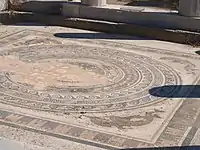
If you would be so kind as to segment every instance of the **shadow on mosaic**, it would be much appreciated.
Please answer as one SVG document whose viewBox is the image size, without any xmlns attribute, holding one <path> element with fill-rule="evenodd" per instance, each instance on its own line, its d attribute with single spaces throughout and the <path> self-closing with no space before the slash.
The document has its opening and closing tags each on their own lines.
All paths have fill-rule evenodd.
<svg viewBox="0 0 200 150">
<path fill-rule="evenodd" d="M 122 39 L 127 40 L 141 40 L 142 38 L 128 36 L 110 34 L 106 33 L 57 33 L 53 35 L 56 37 L 61 38 L 65 38 L 80 39 L 107 39 L 124 40 Z M 149 39 L 145 38 L 143 39 L 147 40 Z"/>
<path fill-rule="evenodd" d="M 165 86 L 155 87 L 149 90 L 149 93 L 154 96 L 158 97 L 173 98 L 200 98 L 200 85 L 167 85 L 169 86 Z"/>
</svg>

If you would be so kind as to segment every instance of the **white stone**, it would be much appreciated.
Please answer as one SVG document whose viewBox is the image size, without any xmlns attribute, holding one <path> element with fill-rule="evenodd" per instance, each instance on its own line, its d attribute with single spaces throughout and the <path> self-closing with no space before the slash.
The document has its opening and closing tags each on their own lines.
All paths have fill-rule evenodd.
<svg viewBox="0 0 200 150">
<path fill-rule="evenodd" d="M 106 0 L 81 0 L 81 3 L 85 5 L 94 6 L 102 6 L 106 5 Z"/>
<path fill-rule="evenodd" d="M 193 17 L 191 16 L 195 17 L 200 16 L 200 0 L 180 0 L 179 5 L 179 14 L 185 16 L 189 16 Z"/>
<path fill-rule="evenodd" d="M 6 10 L 8 7 L 8 0 L 0 0 L 0 11 Z"/>
</svg>

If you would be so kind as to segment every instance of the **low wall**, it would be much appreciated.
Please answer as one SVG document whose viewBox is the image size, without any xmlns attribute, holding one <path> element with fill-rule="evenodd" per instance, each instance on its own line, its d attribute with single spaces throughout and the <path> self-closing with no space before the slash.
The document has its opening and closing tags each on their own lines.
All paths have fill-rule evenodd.
<svg viewBox="0 0 200 150">
<path fill-rule="evenodd" d="M 132 24 L 118 23 L 101 21 L 84 19 L 70 18 L 63 17 L 59 15 L 48 15 L 39 13 L 32 13 L 24 12 L 26 13 L 12 12 L 14 13 L 6 12 L 0 12 L 0 24 L 8 24 L 25 23 L 23 22 L 30 23 L 40 23 L 44 25 L 47 25 L 68 27 L 80 29 L 90 30 L 100 32 L 112 33 L 117 34 L 121 34 L 137 36 L 143 37 L 147 37 L 159 40 L 163 40 L 167 41 L 180 43 L 187 44 L 195 46 L 199 46 L 200 33 L 196 32 L 181 31 L 156 28 L 141 26 Z"/>
<path fill-rule="evenodd" d="M 78 3 L 63 3 L 63 5 L 62 12 L 64 16 L 82 18 L 98 20 L 110 21 L 114 22 L 123 23 L 132 23 L 140 25 L 150 26 L 163 28 L 176 29 L 185 30 L 196 31 L 200 31 L 200 17 L 189 17 L 181 16 L 176 12 L 161 12 L 157 11 L 154 12 L 138 11 L 136 7 L 133 7 L 132 10 L 121 9 L 121 8 L 115 9 L 120 6 L 113 7 L 115 6 L 108 5 L 105 7 L 99 7 L 85 6 Z"/>
<path fill-rule="evenodd" d="M 61 13 L 62 3 L 66 2 L 66 0 L 0 0 L 0 11 L 11 10 L 23 12 L 32 12 L 36 13 L 53 14 L 59 14 Z"/>
<path fill-rule="evenodd" d="M 49 25 L 54 25 L 59 26 L 76 28 L 90 30 L 101 32 L 124 34 L 130 35 L 147 37 L 159 40 L 164 40 L 174 42 L 182 43 L 186 44 L 199 45 L 200 37 L 200 32 L 190 32 L 185 30 L 196 30 L 200 31 L 200 18 L 189 17 L 185 17 L 170 13 L 162 12 L 143 12 L 142 9 L 136 9 L 128 11 L 114 8 L 110 8 L 109 5 L 105 7 L 92 7 L 80 5 L 79 3 L 72 3 L 49 1 L 47 6 L 47 2 L 32 2 L 26 3 L 16 8 L 22 11 L 26 11 L 27 8 L 29 12 L 0 12 L 0 24 L 14 24 L 20 22 L 29 22 L 33 23 L 35 22 L 44 24 Z M 64 15 L 55 15 L 54 12 L 62 13 Z M 63 5 L 62 12 L 61 9 L 61 5 Z M 175 28 L 173 30 L 168 28 Z M 178 30 L 176 29 L 184 29 L 182 30 Z M 45 11 L 46 13 L 41 12 Z"/>
<path fill-rule="evenodd" d="M 146 26 L 153 27 L 172 29 L 195 31 L 200 31 L 200 17 L 189 17 L 181 16 L 176 12 L 172 12 L 160 10 L 152 11 L 145 11 L 146 8 L 142 7 L 130 7 L 126 8 L 123 6 L 116 6 L 110 5 L 99 7 L 81 5 L 81 3 L 75 2 L 66 2 L 66 0 L 33 0 L 35 1 L 29 0 L 10 0 L 12 7 L 13 5 L 13 10 L 21 11 L 26 12 L 30 12 L 48 14 L 62 14 L 63 16 L 81 18 L 107 21 L 121 23 L 129 23 Z M 7 6 L 7 0 L 0 0 L 0 7 L 3 11 Z"/>
</svg>

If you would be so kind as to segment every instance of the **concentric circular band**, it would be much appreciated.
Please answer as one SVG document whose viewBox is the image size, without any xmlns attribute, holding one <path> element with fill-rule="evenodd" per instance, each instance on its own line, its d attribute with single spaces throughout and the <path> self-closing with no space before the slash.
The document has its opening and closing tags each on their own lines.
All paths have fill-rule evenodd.
<svg viewBox="0 0 200 150">
<path fill-rule="evenodd" d="M 129 109 L 149 104 L 161 100 L 160 98 L 151 96 L 149 93 L 149 89 L 159 86 L 166 85 L 175 85 L 181 83 L 178 74 L 172 69 L 170 67 L 148 57 L 129 52 L 115 50 L 103 48 L 97 48 L 86 46 L 74 45 L 39 46 L 35 46 L 27 48 L 18 48 L 9 51 L 9 55 L 19 57 L 20 63 L 29 64 L 42 64 L 47 67 L 60 68 L 60 71 L 67 71 L 67 67 L 75 66 L 74 72 L 76 72 L 79 68 L 91 77 L 91 84 L 88 79 L 81 83 L 75 80 L 67 81 L 63 80 L 70 75 L 66 72 L 66 76 L 62 73 L 58 77 L 59 71 L 55 74 L 57 81 L 51 84 L 50 84 L 48 79 L 46 79 L 47 85 L 42 89 L 38 89 L 34 87 L 34 83 L 30 84 L 27 82 L 18 81 L 13 77 L 15 73 L 6 71 L 2 71 L 0 75 L 0 101 L 7 104 L 27 108 L 47 111 L 62 112 L 102 112 Z M 76 73 L 71 75 L 73 79 L 80 78 L 81 74 Z M 7 55 L 8 51 L 0 53 L 4 57 Z M 30 76 L 35 73 L 30 71 Z M 18 68 L 17 72 L 24 71 L 19 69 Z"/>
</svg>

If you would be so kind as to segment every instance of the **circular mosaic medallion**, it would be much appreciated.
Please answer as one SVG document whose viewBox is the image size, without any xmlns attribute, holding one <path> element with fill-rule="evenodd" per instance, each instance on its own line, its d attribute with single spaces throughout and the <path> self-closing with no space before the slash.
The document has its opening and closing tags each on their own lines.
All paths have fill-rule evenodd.
<svg viewBox="0 0 200 150">
<path fill-rule="evenodd" d="M 55 46 L 34 46 L 26 48 L 19 48 L 8 51 L 0 52 L 0 98 L 1 103 L 32 109 L 65 113 L 68 112 L 103 112 L 130 109 L 150 104 L 161 100 L 161 98 L 151 96 L 149 93 L 149 89 L 164 85 L 176 85 L 180 83 L 179 75 L 169 67 L 159 62 L 148 57 L 129 52 L 115 50 L 111 49 L 90 47 L 89 46 L 69 45 Z M 171 89 L 172 93 L 175 89 Z"/>
</svg>

